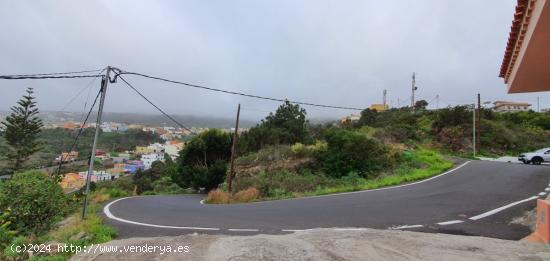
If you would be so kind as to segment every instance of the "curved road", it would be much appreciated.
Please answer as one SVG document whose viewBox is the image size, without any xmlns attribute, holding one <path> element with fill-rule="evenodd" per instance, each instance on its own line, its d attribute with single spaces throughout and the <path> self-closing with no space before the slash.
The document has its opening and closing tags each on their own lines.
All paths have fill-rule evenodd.
<svg viewBox="0 0 550 261">
<path fill-rule="evenodd" d="M 319 227 L 346 228 L 384 228 L 431 230 L 435 227 L 450 226 L 459 226 L 499 218 L 495 223 L 503 223 L 508 226 L 507 221 L 520 214 L 523 209 L 534 206 L 536 197 L 544 197 L 543 193 L 549 185 L 550 177 L 550 168 L 546 166 L 538 166 L 482 161 L 471 161 L 437 177 L 411 184 L 375 190 L 296 199 L 229 205 L 204 205 L 199 202 L 204 198 L 199 195 L 130 197 L 113 201 L 105 206 L 104 211 L 110 223 L 118 227 L 122 237 L 142 236 L 174 235 L 200 231 L 218 233 L 278 233 Z M 478 224 L 481 228 L 471 234 L 488 234 L 482 231 L 488 226 Z M 499 235 L 495 237 L 514 238 L 524 235 Z"/>
</svg>

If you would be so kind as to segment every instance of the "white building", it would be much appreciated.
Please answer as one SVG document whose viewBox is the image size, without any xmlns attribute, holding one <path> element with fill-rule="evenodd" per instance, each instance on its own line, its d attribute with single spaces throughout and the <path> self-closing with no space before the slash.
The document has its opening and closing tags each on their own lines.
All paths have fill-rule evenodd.
<svg viewBox="0 0 550 261">
<path fill-rule="evenodd" d="M 531 106 L 531 104 L 524 102 L 519 102 L 499 101 L 495 101 L 494 104 L 493 110 L 497 112 L 512 112 L 525 111 L 529 111 Z"/>
<path fill-rule="evenodd" d="M 164 154 L 162 151 L 161 153 L 157 153 L 145 154 L 141 156 L 141 161 L 143 162 L 144 168 L 145 170 L 150 169 L 154 161 L 160 161 L 164 162 Z"/>
<path fill-rule="evenodd" d="M 112 174 L 107 172 L 104 170 L 100 171 L 94 171 L 92 175 L 90 177 L 90 181 L 94 182 L 101 181 L 106 181 L 116 179 L 118 176 Z M 79 172 L 78 174 L 80 179 L 86 180 L 88 172 L 86 171 L 82 172 Z"/>
</svg>

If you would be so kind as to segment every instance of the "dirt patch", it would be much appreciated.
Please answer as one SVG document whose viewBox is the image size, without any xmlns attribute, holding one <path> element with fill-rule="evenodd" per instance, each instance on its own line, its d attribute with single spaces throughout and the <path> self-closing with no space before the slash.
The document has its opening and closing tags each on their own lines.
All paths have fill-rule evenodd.
<svg viewBox="0 0 550 261">
<path fill-rule="evenodd" d="M 137 238 L 113 241 L 100 246 L 110 246 L 120 248 L 134 246 L 170 246 L 174 249 L 180 246 L 188 246 L 189 253 L 171 253 L 149 252 L 123 253 L 119 252 L 109 253 L 82 253 L 72 258 L 72 260 L 131 260 L 135 261 L 146 260 L 428 260 L 539 260 L 550 260 L 550 249 L 544 245 L 479 237 L 424 233 L 407 231 L 376 230 L 372 229 L 353 230 L 315 229 L 283 235 L 230 236 L 216 235 L 189 235 L 174 237 L 144 238 Z"/>
</svg>

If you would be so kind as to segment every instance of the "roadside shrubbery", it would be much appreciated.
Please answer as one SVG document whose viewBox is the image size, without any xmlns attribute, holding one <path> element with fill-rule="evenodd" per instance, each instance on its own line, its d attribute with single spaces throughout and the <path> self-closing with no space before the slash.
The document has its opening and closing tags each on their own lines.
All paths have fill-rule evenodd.
<svg viewBox="0 0 550 261">
<path fill-rule="evenodd" d="M 397 160 L 397 156 L 391 154 L 389 149 L 385 145 L 374 139 L 367 137 L 367 135 L 353 131 L 334 128 L 336 129 L 329 129 L 325 135 L 325 138 L 328 146 L 326 151 L 318 155 L 318 161 L 322 164 L 324 173 L 332 177 L 339 178 L 346 175 L 351 172 L 355 172 L 364 177 L 366 177 L 375 173 L 394 166 Z"/>
<path fill-rule="evenodd" d="M 56 182 L 45 175 L 45 173 L 38 171 L 29 171 L 25 172 L 17 173 L 10 179 L 0 183 L 0 210 L 9 214 L 4 219 L 10 222 L 9 228 L 24 234 L 38 234 L 49 230 L 53 224 L 65 215 L 71 210 L 69 199 L 66 197 L 61 188 Z"/>
</svg>

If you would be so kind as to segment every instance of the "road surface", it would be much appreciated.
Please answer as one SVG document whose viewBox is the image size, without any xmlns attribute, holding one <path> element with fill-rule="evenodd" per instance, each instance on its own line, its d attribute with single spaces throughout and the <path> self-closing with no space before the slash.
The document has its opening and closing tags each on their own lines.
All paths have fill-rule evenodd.
<svg viewBox="0 0 550 261">
<path fill-rule="evenodd" d="M 534 207 L 537 198 L 545 197 L 550 178 L 550 167 L 483 161 L 471 161 L 443 174 L 427 180 L 405 185 L 375 190 L 315 197 L 231 205 L 201 205 L 202 195 L 150 196 L 124 198 L 110 202 L 104 208 L 108 223 L 117 227 L 121 237 L 177 235 L 196 232 L 230 234 L 286 233 L 294 231 L 315 228 L 336 228 L 353 230 L 359 228 L 406 229 L 432 232 L 486 236 L 509 239 L 518 239 L 530 233 L 527 227 L 508 224 L 515 217 L 521 215 L 523 211 Z"/>
</svg>

